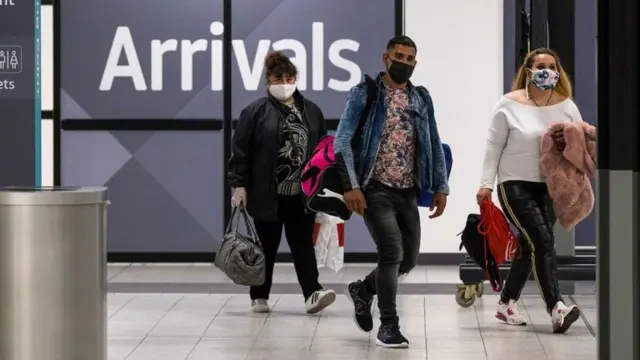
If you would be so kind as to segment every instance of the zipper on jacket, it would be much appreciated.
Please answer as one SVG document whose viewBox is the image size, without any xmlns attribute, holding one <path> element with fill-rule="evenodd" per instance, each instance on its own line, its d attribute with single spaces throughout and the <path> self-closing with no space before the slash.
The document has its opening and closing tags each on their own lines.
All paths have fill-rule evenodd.
<svg viewBox="0 0 640 360">
<path fill-rule="evenodd" d="M 275 146 L 274 157 L 274 162 L 275 166 L 273 168 L 271 176 L 272 180 L 275 184 L 276 195 L 278 191 L 278 186 L 277 173 L 276 169 L 278 164 L 279 151 L 280 149 L 284 128 L 284 121 L 286 120 L 280 110 L 277 108 L 273 110 L 275 110 L 278 114 L 280 119 L 277 124 L 277 145 Z"/>
<path fill-rule="evenodd" d="M 313 152 L 313 149 L 311 149 L 311 144 L 310 140 L 311 136 L 311 130 L 309 125 L 309 121 L 306 118 L 306 116 L 307 106 L 303 98 L 302 102 L 303 108 L 301 114 L 301 119 L 302 123 L 306 126 L 308 134 L 307 135 L 307 143 L 306 145 L 307 149 L 307 153 L 306 154 L 308 159 L 310 156 L 312 150 Z M 301 164 L 303 167 L 306 162 L 306 159 L 303 159 L 303 163 Z M 317 140 L 316 143 L 317 145 Z"/>
</svg>

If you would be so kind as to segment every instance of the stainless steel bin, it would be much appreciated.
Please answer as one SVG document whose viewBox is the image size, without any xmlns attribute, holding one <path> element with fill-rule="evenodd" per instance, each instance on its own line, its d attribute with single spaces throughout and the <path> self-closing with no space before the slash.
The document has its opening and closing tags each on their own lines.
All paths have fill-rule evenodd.
<svg viewBox="0 0 640 360">
<path fill-rule="evenodd" d="M 0 360 L 106 360 L 106 222 L 107 188 L 42 188 L 9 187 L 0 189 Z"/>
</svg>

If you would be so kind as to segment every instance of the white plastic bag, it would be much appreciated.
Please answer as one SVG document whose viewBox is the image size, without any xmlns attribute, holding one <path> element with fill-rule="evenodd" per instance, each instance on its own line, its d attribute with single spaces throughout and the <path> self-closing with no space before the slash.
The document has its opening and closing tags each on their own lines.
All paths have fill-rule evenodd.
<svg viewBox="0 0 640 360">
<path fill-rule="evenodd" d="M 337 272 L 341 270 L 344 264 L 344 222 L 342 219 L 319 212 L 316 216 L 316 221 L 314 229 L 314 247 L 316 256 L 317 264 L 319 268 L 325 267 Z"/>
</svg>

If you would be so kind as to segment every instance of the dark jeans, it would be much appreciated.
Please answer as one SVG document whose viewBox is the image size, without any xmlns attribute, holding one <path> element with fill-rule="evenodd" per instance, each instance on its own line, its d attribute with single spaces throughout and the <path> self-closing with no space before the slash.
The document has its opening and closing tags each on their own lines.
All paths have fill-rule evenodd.
<svg viewBox="0 0 640 360">
<path fill-rule="evenodd" d="M 378 296 L 378 304 L 380 312 L 380 319 L 383 324 L 398 324 L 396 305 L 397 283 L 399 274 L 405 274 L 412 270 L 416 265 L 419 253 L 421 233 L 420 228 L 420 220 L 417 203 L 417 193 L 415 189 L 394 189 L 375 182 L 367 187 L 365 195 L 367 207 L 364 216 L 365 223 L 377 246 L 378 256 L 378 265 L 364 280 L 367 292 Z"/>
<path fill-rule="evenodd" d="M 255 221 L 256 232 L 264 248 L 266 264 L 266 277 L 263 285 L 250 288 L 250 299 L 268 299 L 272 285 L 273 274 L 276 257 L 281 240 L 283 227 L 293 260 L 295 269 L 305 300 L 309 298 L 313 292 L 323 289 L 318 281 L 319 275 L 313 244 L 313 229 L 315 221 L 315 214 L 306 214 L 301 196 L 278 196 L 278 221 L 272 222 Z"/>
<path fill-rule="evenodd" d="M 553 209 L 553 204 L 548 192 L 546 184 L 522 181 L 508 181 L 498 185 L 498 197 L 503 210 L 508 219 L 519 231 L 518 240 L 521 250 L 521 255 L 512 260 L 511 268 L 501 295 L 501 301 L 518 300 L 524 287 L 532 272 L 539 286 L 543 299 L 550 312 L 558 301 L 562 301 L 557 278 L 557 262 L 555 248 L 555 241 L 553 229 L 556 219 Z"/>
</svg>

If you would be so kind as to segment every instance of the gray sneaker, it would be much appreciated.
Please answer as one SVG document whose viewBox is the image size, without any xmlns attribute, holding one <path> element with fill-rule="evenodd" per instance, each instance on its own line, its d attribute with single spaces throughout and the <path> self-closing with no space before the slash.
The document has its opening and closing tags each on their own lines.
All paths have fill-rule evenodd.
<svg viewBox="0 0 640 360">
<path fill-rule="evenodd" d="M 251 311 L 255 313 L 268 313 L 272 310 L 271 309 L 266 299 L 255 299 L 251 301 Z"/>
</svg>

